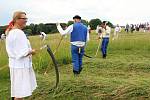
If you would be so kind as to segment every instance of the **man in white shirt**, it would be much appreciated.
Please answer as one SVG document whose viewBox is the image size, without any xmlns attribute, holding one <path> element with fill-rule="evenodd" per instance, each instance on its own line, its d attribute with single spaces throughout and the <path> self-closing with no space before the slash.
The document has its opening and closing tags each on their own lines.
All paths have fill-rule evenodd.
<svg viewBox="0 0 150 100">
<path fill-rule="evenodd" d="M 81 21 L 81 17 L 77 15 L 73 17 L 74 22 L 75 23 L 71 25 L 65 30 L 63 30 L 61 26 L 59 25 L 61 24 L 57 24 L 57 28 L 61 35 L 63 35 L 70 34 L 71 50 L 72 58 L 73 68 L 73 72 L 75 75 L 80 74 L 80 73 L 82 69 L 82 60 L 84 53 L 84 49 L 87 41 L 89 41 L 89 33 L 87 27 L 82 24 Z"/>
<path fill-rule="evenodd" d="M 2 33 L 1 38 L 3 41 L 6 37 L 6 35 L 4 34 L 3 35 Z"/>
<path fill-rule="evenodd" d="M 117 23 L 117 25 L 114 30 L 114 33 L 113 40 L 117 39 L 120 32 L 121 32 L 121 28 Z"/>
<path fill-rule="evenodd" d="M 104 21 L 102 27 L 103 29 L 102 34 L 101 38 L 102 36 L 102 42 L 101 46 L 102 56 L 105 60 L 106 59 L 107 53 L 107 49 L 109 41 L 110 33 L 111 33 L 111 29 L 108 25 L 108 22 Z"/>
<path fill-rule="evenodd" d="M 88 29 L 89 33 L 91 33 L 91 29 L 90 25 L 88 25 Z"/>
<path fill-rule="evenodd" d="M 103 29 L 101 24 L 99 24 L 96 29 L 96 32 L 98 35 L 99 40 L 101 38 Z"/>
<path fill-rule="evenodd" d="M 40 32 L 40 36 L 42 41 L 44 41 L 45 40 L 47 36 L 44 32 Z"/>
</svg>

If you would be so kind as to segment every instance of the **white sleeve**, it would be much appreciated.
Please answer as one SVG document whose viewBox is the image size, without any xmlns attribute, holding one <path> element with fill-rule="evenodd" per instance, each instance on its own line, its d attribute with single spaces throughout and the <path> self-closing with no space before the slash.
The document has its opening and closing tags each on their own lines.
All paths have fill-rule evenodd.
<svg viewBox="0 0 150 100">
<path fill-rule="evenodd" d="M 121 27 L 119 27 L 119 32 L 121 32 Z"/>
<path fill-rule="evenodd" d="M 28 46 L 28 41 L 26 37 L 26 36 L 23 31 L 18 31 L 15 41 L 14 54 L 15 52 L 16 57 L 14 58 L 19 59 L 23 57 L 27 56 L 30 51 L 29 47 Z"/>
<path fill-rule="evenodd" d="M 98 34 L 99 26 L 97 26 L 96 30 L 96 34 L 97 32 Z"/>
<path fill-rule="evenodd" d="M 111 28 L 109 27 L 106 28 L 106 33 L 111 33 Z"/>
<path fill-rule="evenodd" d="M 64 31 L 60 25 L 58 25 L 57 28 L 59 32 L 61 35 L 70 34 L 73 30 L 73 25 L 71 25 L 65 30 Z"/>
<path fill-rule="evenodd" d="M 87 41 L 91 40 L 90 39 L 89 35 L 89 31 L 87 31 Z"/>
<path fill-rule="evenodd" d="M 46 37 L 46 33 L 42 32 L 45 37 Z"/>
</svg>

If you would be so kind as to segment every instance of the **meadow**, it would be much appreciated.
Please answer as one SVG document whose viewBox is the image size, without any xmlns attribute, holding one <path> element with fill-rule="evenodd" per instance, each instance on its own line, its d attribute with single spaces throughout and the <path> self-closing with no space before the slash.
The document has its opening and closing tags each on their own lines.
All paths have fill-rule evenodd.
<svg viewBox="0 0 150 100">
<path fill-rule="evenodd" d="M 72 68 L 71 59 L 70 49 L 69 36 L 63 38 L 59 48 L 55 55 L 55 57 L 59 66 L 60 78 L 60 82 L 58 88 L 54 89 L 55 83 L 55 72 L 53 64 L 46 50 L 42 50 L 33 56 L 33 67 L 36 73 L 37 80 L 38 84 L 38 87 L 31 97 L 26 98 L 25 100 L 150 100 L 150 33 L 146 32 L 147 33 L 140 32 L 130 33 L 120 32 L 118 40 L 112 40 L 112 36 L 111 36 L 108 48 L 108 54 L 107 59 L 102 59 L 100 49 L 98 55 L 94 57 L 98 45 L 100 40 L 97 39 L 97 35 L 94 30 L 90 35 L 90 40 L 87 44 L 85 51 L 86 54 L 91 56 L 94 58 L 89 58 L 83 57 L 83 67 L 84 67 L 82 72 L 79 76 L 75 77 L 72 72 Z M 8 59 L 5 48 L 5 42 L 0 40 L 0 100 L 10 100 L 10 85 L 9 74 Z M 61 37 L 59 33 L 55 34 L 49 35 L 45 42 L 41 42 L 39 36 L 30 36 L 29 39 L 31 42 L 32 47 L 37 49 L 41 47 L 41 46 L 45 44 L 49 44 L 52 50 L 54 51 L 59 43 Z"/>
</svg>

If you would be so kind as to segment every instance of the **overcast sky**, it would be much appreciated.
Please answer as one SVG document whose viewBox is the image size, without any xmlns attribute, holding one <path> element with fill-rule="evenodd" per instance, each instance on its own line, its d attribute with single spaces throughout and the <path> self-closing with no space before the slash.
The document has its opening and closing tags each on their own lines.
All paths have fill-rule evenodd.
<svg viewBox="0 0 150 100">
<path fill-rule="evenodd" d="M 150 0 L 0 0 L 0 26 L 8 24 L 12 17 L 14 11 L 25 11 L 27 14 L 28 20 L 28 24 L 33 23 L 41 23 L 60 22 L 66 22 L 73 19 L 71 18 L 75 15 L 79 15 L 84 19 L 89 20 L 94 18 L 98 18 L 102 20 L 108 20 L 115 24 L 125 25 L 127 23 L 135 23 L 146 22 L 150 22 Z"/>
</svg>

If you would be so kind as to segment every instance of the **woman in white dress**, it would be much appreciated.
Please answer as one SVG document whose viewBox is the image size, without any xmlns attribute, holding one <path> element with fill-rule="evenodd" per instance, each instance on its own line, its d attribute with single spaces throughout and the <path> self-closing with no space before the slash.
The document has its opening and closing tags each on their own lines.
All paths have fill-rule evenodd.
<svg viewBox="0 0 150 100">
<path fill-rule="evenodd" d="M 6 49 L 8 54 L 9 60 L 10 75 L 11 85 L 11 95 L 12 99 L 17 100 L 23 100 L 24 97 L 27 97 L 32 95 L 33 90 L 35 90 L 37 86 L 35 74 L 32 67 L 32 60 L 31 56 L 35 54 L 36 51 L 33 49 L 31 49 L 30 43 L 27 38 L 25 34 L 22 30 L 26 25 L 27 20 L 26 13 L 24 12 L 19 11 L 14 13 L 12 22 L 11 22 L 6 30 Z"/>
</svg>

